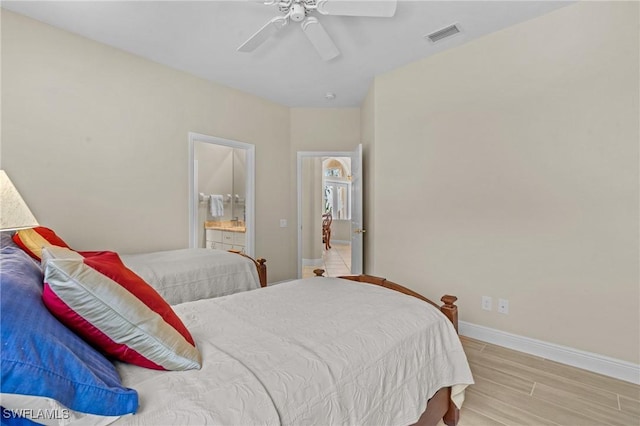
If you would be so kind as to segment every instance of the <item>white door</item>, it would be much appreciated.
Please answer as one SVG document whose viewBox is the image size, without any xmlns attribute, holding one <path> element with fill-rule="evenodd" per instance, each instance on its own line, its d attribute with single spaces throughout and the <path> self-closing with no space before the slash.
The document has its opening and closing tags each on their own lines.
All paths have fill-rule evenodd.
<svg viewBox="0 0 640 426">
<path fill-rule="evenodd" d="M 307 235 L 309 227 L 314 225 L 309 223 L 303 224 L 303 201 L 305 193 L 303 189 L 303 160 L 309 158 L 325 158 L 329 157 L 342 158 L 349 158 L 351 171 L 351 191 L 349 199 L 349 204 L 351 216 L 350 220 L 351 264 L 350 274 L 359 274 L 363 273 L 363 209 L 362 190 L 363 186 L 362 171 L 362 145 L 359 145 L 354 152 L 340 151 L 321 152 L 315 151 L 298 151 L 297 156 L 298 221 L 298 277 L 302 277 L 303 251 L 303 233 Z M 317 178 L 321 180 L 321 175 Z"/>
<path fill-rule="evenodd" d="M 363 274 L 363 238 L 365 231 L 363 228 L 363 201 L 362 190 L 363 186 L 362 171 L 362 147 L 361 143 L 351 154 L 351 274 Z"/>
</svg>

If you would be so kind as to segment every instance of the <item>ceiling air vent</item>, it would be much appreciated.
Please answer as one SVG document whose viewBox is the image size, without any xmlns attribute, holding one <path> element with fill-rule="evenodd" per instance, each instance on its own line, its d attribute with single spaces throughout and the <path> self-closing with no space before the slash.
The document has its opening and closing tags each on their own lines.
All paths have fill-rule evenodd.
<svg viewBox="0 0 640 426">
<path fill-rule="evenodd" d="M 455 24 L 449 26 L 434 32 L 425 36 L 427 38 L 434 43 L 439 41 L 443 39 L 454 35 L 461 32 L 460 31 L 459 27 Z"/>
</svg>

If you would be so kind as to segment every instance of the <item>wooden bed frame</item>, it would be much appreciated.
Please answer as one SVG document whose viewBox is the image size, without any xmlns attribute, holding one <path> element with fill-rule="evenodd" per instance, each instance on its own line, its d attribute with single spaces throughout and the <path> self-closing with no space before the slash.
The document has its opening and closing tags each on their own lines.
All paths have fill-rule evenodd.
<svg viewBox="0 0 640 426">
<path fill-rule="evenodd" d="M 267 287 L 267 272 L 266 259 L 260 258 L 255 259 L 245 254 L 238 250 L 228 250 L 229 252 L 237 254 L 247 258 L 251 260 L 255 265 L 257 269 L 259 280 L 261 287 Z"/>
<path fill-rule="evenodd" d="M 417 422 L 413 426 L 436 426 L 442 419 L 447 426 L 454 426 L 458 423 L 460 414 L 458 409 L 450 398 L 451 394 L 451 387 L 447 387 L 439 389 L 436 393 L 428 402 L 427 407 Z M 457 297 L 450 295 L 445 295 L 441 299 L 444 305 L 440 306 L 427 298 L 399 284 L 389 281 L 384 278 L 367 275 L 359 275 L 355 276 L 340 276 L 339 278 L 347 279 L 353 281 L 381 286 L 387 288 L 415 297 L 432 305 L 439 309 L 452 323 L 457 333 L 458 331 L 458 308 L 455 304 Z M 315 269 L 314 274 L 319 277 L 322 277 L 325 271 L 322 269 Z"/>
</svg>

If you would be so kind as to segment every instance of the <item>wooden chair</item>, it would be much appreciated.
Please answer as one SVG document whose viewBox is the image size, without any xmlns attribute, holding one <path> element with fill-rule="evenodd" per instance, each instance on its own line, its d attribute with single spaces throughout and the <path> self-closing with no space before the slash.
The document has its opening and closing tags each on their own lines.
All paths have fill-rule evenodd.
<svg viewBox="0 0 640 426">
<path fill-rule="evenodd" d="M 331 248 L 330 242 L 331 236 L 331 231 L 332 217 L 331 213 L 327 213 L 322 215 L 323 220 L 322 223 L 322 239 L 325 246 L 325 251 Z"/>
</svg>

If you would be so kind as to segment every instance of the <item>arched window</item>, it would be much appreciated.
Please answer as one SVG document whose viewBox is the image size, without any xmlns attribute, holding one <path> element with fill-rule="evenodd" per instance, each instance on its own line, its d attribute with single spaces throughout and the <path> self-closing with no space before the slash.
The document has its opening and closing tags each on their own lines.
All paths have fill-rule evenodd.
<svg viewBox="0 0 640 426">
<path fill-rule="evenodd" d="M 323 160 L 322 169 L 323 167 L 323 209 L 322 214 L 331 213 L 334 219 L 341 220 L 351 220 L 350 205 L 351 187 L 350 158 L 344 157 L 339 158 L 327 158 Z"/>
</svg>

